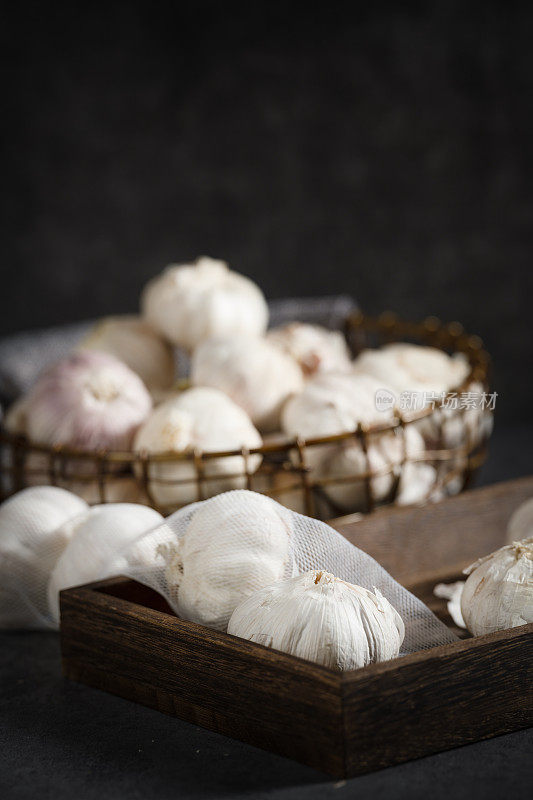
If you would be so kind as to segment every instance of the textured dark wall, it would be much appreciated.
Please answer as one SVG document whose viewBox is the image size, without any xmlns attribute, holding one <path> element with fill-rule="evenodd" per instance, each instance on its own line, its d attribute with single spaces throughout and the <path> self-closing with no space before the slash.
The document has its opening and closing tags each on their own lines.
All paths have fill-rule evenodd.
<svg viewBox="0 0 533 800">
<path fill-rule="evenodd" d="M 205 253 L 224 258 L 260 282 L 268 296 L 352 292 L 368 311 L 390 308 L 417 318 L 429 313 L 460 321 L 483 337 L 496 360 L 496 380 L 503 416 L 525 416 L 532 373 L 531 301 L 532 293 L 531 91 L 532 85 L 531 10 L 510 4 L 445 3 L 391 4 L 343 16 L 333 7 L 291 13 L 288 4 L 250 4 L 238 13 L 225 3 L 175 4 L 174 13 L 111 3 L 101 12 L 95 6 L 11 4 L 2 23 L 2 49 L 9 58 L 3 100 L 6 159 L 2 174 L 2 303 L 0 333 L 135 308 L 142 283 L 167 263 Z"/>
</svg>

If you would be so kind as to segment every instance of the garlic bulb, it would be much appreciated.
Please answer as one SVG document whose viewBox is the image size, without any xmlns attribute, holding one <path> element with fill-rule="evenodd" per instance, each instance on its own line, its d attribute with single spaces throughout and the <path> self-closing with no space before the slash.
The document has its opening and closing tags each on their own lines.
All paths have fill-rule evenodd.
<svg viewBox="0 0 533 800">
<path fill-rule="evenodd" d="M 41 486 L 23 489 L 0 505 L 0 627 L 33 627 L 44 626 L 47 611 L 46 588 L 50 572 L 71 537 L 73 521 L 88 511 L 88 505 L 75 495 L 56 487 Z"/>
<path fill-rule="evenodd" d="M 281 579 L 292 572 L 290 547 L 291 521 L 289 514 L 271 499 L 253 492 L 244 490 L 226 493 L 203 503 L 193 515 L 184 535 L 173 545 L 160 548 L 166 560 L 166 576 L 172 601 L 180 617 L 225 631 L 229 618 L 237 605 L 257 589 Z"/>
<path fill-rule="evenodd" d="M 75 449 L 86 450 L 113 449 L 126 450 L 131 447 L 134 434 L 151 409 L 151 398 L 140 378 L 125 365 L 113 356 L 101 352 L 80 351 L 64 359 L 41 375 L 25 400 L 23 406 L 26 432 L 30 439 L 40 444 L 69 446 Z"/>
<path fill-rule="evenodd" d="M 521 541 L 503 547 L 493 553 L 478 560 L 463 572 L 468 575 L 461 597 L 461 611 L 468 630 L 476 637 L 495 631 L 522 625 L 533 621 L 533 536 Z"/>
<path fill-rule="evenodd" d="M 469 365 L 462 355 L 451 356 L 436 348 L 404 343 L 393 343 L 377 349 L 370 349 L 362 351 L 354 362 L 354 371 L 372 376 L 398 393 L 405 391 L 422 392 L 435 392 L 448 391 L 460 385 L 468 377 Z"/>
<path fill-rule="evenodd" d="M 312 444 L 306 448 L 307 463 L 312 470 L 311 477 L 316 480 L 336 478 L 339 482 L 329 482 L 323 486 L 324 493 L 343 511 L 356 511 L 365 506 L 366 487 L 364 481 L 356 478 L 366 473 L 367 465 L 374 474 L 370 482 L 375 501 L 382 501 L 393 488 L 395 476 L 403 461 L 405 443 L 405 454 L 408 459 L 421 457 L 424 451 L 423 439 L 413 425 L 407 425 L 403 434 L 385 433 L 369 436 L 368 452 L 366 456 L 358 439 L 348 439 L 336 443 L 320 445 Z M 384 387 L 382 383 L 367 375 L 330 373 L 310 380 L 303 391 L 288 401 L 282 413 L 282 427 L 291 438 L 297 436 L 305 440 L 335 435 L 356 430 L 358 425 L 388 424 L 394 420 L 393 410 L 377 411 L 375 398 L 376 392 Z M 400 502 L 413 503 L 423 500 L 436 477 L 433 466 L 414 465 L 402 478 Z M 410 488 L 405 482 L 410 477 Z"/>
<path fill-rule="evenodd" d="M 457 448 L 467 443 L 477 444 L 492 431 L 492 413 L 477 406 L 464 409 L 438 408 L 439 395 L 459 388 L 467 378 L 470 370 L 466 357 L 461 352 L 450 356 L 437 348 L 401 343 L 394 343 L 378 349 L 364 350 L 354 362 L 354 371 L 358 374 L 371 375 L 393 391 L 398 397 L 404 392 L 409 393 L 414 399 L 415 406 L 412 411 L 421 410 L 429 405 L 432 397 L 435 401 L 435 412 L 415 423 L 430 449 L 440 445 L 449 448 Z M 481 383 L 473 382 L 464 390 L 479 395 L 483 390 Z"/>
<path fill-rule="evenodd" d="M 326 572 L 313 570 L 288 580 L 261 589 L 242 602 L 233 613 L 228 626 L 228 633 L 337 670 L 353 670 L 372 663 L 388 660 L 398 656 L 405 632 L 404 624 L 399 614 L 377 588 L 373 592 L 339 579 Z"/>
<path fill-rule="evenodd" d="M 332 331 L 320 326 L 295 322 L 269 330 L 266 338 L 293 358 L 300 366 L 305 376 L 309 377 L 319 372 L 348 372 L 352 365 L 349 351 L 344 337 L 340 331 Z"/>
<path fill-rule="evenodd" d="M 192 383 L 198 386 L 210 386 L 221 390 L 246 411 L 255 425 L 263 432 L 269 432 L 279 428 L 281 408 L 291 395 L 301 390 L 303 386 L 303 377 L 300 367 L 293 359 L 267 340 L 253 337 L 232 336 L 208 340 L 198 347 L 193 356 L 191 371 Z"/>
<path fill-rule="evenodd" d="M 105 475 L 105 502 L 119 503 L 123 502 L 148 504 L 148 500 L 140 482 L 135 477 L 128 475 Z M 31 450 L 26 455 L 24 479 L 27 486 L 41 486 L 50 484 L 50 461 L 47 454 Z M 98 480 L 81 480 L 66 477 L 62 474 L 57 474 L 54 485 L 73 493 L 90 505 L 101 502 L 100 486 Z M 7 430 L 13 433 L 26 434 L 26 418 L 27 398 L 22 398 L 11 405 L 4 420 L 4 424 Z M 86 462 L 70 457 L 64 465 L 64 472 L 68 474 L 88 472 L 88 466 Z"/>
<path fill-rule="evenodd" d="M 104 579 L 119 574 L 126 569 L 128 562 L 127 555 L 128 549 L 141 534 L 159 525 L 165 520 L 156 510 L 145 506 L 125 503 L 94 506 L 79 518 L 71 533 L 70 541 L 60 556 L 51 574 L 47 589 L 50 612 L 55 623 L 59 623 L 59 591 L 66 588 Z M 147 566 L 156 566 L 156 552 L 144 553 L 142 562 Z"/>
<path fill-rule="evenodd" d="M 177 454 L 191 454 L 196 450 L 207 452 L 222 452 L 259 447 L 262 442 L 261 437 L 244 411 L 222 392 L 211 388 L 193 388 L 158 406 L 140 429 L 135 439 L 135 450 L 153 453 L 173 452 Z M 191 459 L 176 460 L 172 462 L 154 462 L 149 465 L 149 490 L 157 504 L 179 506 L 199 499 L 195 465 Z M 202 480 L 202 495 L 206 497 L 246 485 L 244 457 L 240 456 L 227 456 L 219 459 L 205 459 L 202 466 L 204 477 L 217 480 Z M 261 456 L 253 455 L 248 458 L 249 471 L 253 472 L 260 466 Z"/>
<path fill-rule="evenodd" d="M 511 542 L 523 540 L 529 537 L 533 537 L 533 498 L 530 498 L 519 506 L 512 515 L 507 526 L 507 541 Z"/>
<path fill-rule="evenodd" d="M 141 305 L 144 316 L 152 327 L 172 343 L 191 351 L 204 340 L 215 336 L 236 335 L 262 335 L 266 329 L 268 321 L 268 308 L 262 292 L 251 280 L 229 269 L 225 262 L 201 256 L 194 264 L 171 265 L 160 275 L 149 282 L 144 289 L 141 298 Z"/>
<path fill-rule="evenodd" d="M 156 391 L 168 389 L 173 385 L 175 368 L 173 350 L 142 318 L 134 315 L 125 315 L 104 318 L 96 324 L 79 344 L 79 349 L 103 351 L 114 356 L 123 362 L 140 377 L 149 391 Z"/>
</svg>

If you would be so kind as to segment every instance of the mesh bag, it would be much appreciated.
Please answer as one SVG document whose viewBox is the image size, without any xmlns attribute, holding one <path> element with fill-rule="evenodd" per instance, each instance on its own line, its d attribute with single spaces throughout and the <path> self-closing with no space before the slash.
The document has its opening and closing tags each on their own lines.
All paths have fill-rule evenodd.
<svg viewBox="0 0 533 800">
<path fill-rule="evenodd" d="M 401 615 L 406 629 L 401 655 L 457 640 L 422 602 L 396 582 L 375 560 L 354 546 L 325 523 L 297 514 L 263 495 L 245 490 L 232 491 L 183 508 L 164 520 L 154 510 L 131 504 L 100 505 L 88 510 L 80 499 L 55 487 L 37 487 L 16 495 L 0 507 L 0 628 L 57 628 L 57 589 L 123 574 L 159 592 L 179 616 L 224 630 L 234 608 L 255 590 L 312 569 L 320 569 L 371 590 L 377 587 Z M 37 492 L 41 507 L 20 503 L 21 496 Z M 42 513 L 60 501 L 61 507 L 54 518 Z"/>
<path fill-rule="evenodd" d="M 456 641 L 457 637 L 417 598 L 398 583 L 371 557 L 353 545 L 327 524 L 291 511 L 269 498 L 244 490 L 235 490 L 183 508 L 168 517 L 163 524 L 140 536 L 124 555 L 125 574 L 162 594 L 179 617 L 185 608 L 189 619 L 223 629 L 236 605 L 254 590 L 275 581 L 267 579 L 275 573 L 278 581 L 313 569 L 320 569 L 371 590 L 378 588 L 402 616 L 406 630 L 401 655 Z M 228 581 L 233 581 L 237 588 L 226 608 Z M 266 579 L 256 571 L 258 563 L 266 565 Z M 245 586 L 244 574 L 252 577 Z M 266 530 L 268 534 L 259 537 L 258 532 Z M 282 544 L 285 532 L 287 547 Z M 147 556 L 156 553 L 156 560 Z"/>
</svg>

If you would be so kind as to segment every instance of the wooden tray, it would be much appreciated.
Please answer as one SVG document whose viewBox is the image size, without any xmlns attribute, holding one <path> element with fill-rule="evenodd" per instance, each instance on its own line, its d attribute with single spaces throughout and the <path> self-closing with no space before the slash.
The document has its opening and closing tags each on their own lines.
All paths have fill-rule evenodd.
<svg viewBox="0 0 533 800">
<path fill-rule="evenodd" d="M 216 731 L 300 761 L 338 777 L 351 776 L 532 725 L 531 665 L 533 654 L 533 624 L 451 644 L 343 674 L 177 618 L 158 594 L 132 581 L 119 578 L 61 592 L 61 640 L 64 675 Z M 431 596 L 436 581 L 457 579 L 463 566 L 504 543 L 506 522 L 515 508 L 533 493 L 533 477 L 472 491 L 431 507 L 383 511 L 357 522 L 346 517 L 333 523 L 349 539 L 379 560 L 396 578 L 422 598 L 451 625 L 444 602 Z"/>
</svg>

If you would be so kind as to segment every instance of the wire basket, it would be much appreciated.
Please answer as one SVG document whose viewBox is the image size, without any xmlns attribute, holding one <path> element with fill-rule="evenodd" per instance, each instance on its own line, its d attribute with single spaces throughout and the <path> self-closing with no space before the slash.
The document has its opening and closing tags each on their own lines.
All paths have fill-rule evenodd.
<svg viewBox="0 0 533 800">
<path fill-rule="evenodd" d="M 445 444 L 444 427 L 446 420 L 441 408 L 428 407 L 414 412 L 403 411 L 395 406 L 393 423 L 369 426 L 360 425 L 354 430 L 333 436 L 310 439 L 290 439 L 280 434 L 267 437 L 260 448 L 220 452 L 151 453 L 145 452 L 83 452 L 60 446 L 43 446 L 1 429 L 0 489 L 4 498 L 28 486 L 44 484 L 64 487 L 79 494 L 92 504 L 110 502 L 142 502 L 166 515 L 182 506 L 232 488 L 246 488 L 263 493 L 302 513 L 324 519 L 356 512 L 368 513 L 383 505 L 404 502 L 401 495 L 402 479 L 412 464 L 424 463 L 433 467 L 435 479 L 417 503 L 434 500 L 465 489 L 486 457 L 491 425 L 486 424 L 492 413 L 486 409 L 474 429 L 471 424 L 462 426 L 469 434 L 455 447 Z M 447 394 L 447 400 L 457 397 L 474 385 L 484 393 L 488 393 L 490 360 L 479 337 L 466 334 L 459 323 L 444 324 L 432 316 L 417 324 L 402 320 L 388 311 L 376 318 L 357 313 L 345 319 L 345 335 L 354 356 L 362 349 L 397 341 L 430 345 L 452 354 L 463 353 L 471 369 L 463 384 Z M 363 458 L 363 468 L 359 467 L 354 474 L 318 474 L 314 466 L 317 453 L 325 449 L 355 447 Z M 378 469 L 372 466 L 372 452 L 381 437 L 399 437 L 402 456 Z M 430 423 L 432 432 L 430 446 L 414 458 L 407 456 L 406 431 L 409 425 L 421 426 Z M 468 407 L 458 407 L 453 413 L 458 422 L 468 411 Z"/>
</svg>

